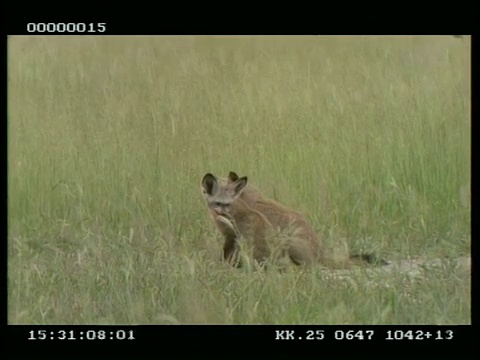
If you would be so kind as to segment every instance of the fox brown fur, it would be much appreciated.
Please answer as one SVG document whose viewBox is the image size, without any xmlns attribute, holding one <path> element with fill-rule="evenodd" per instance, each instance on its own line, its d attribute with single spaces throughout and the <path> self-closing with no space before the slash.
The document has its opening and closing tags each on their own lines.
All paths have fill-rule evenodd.
<svg viewBox="0 0 480 360">
<path fill-rule="evenodd" d="M 262 264 L 269 258 L 278 260 L 287 258 L 296 265 L 319 263 L 328 267 L 338 267 L 326 254 L 321 240 L 307 220 L 299 213 L 271 199 L 264 198 L 259 191 L 249 184 L 247 186 L 247 176 L 240 177 L 234 172 L 230 172 L 227 179 L 217 178 L 209 173 L 204 176 L 201 183 L 210 216 L 225 240 L 223 252 L 224 260 L 236 266 L 240 266 L 239 253 L 241 246 L 246 245 L 253 249 L 253 257 L 257 263 Z M 377 260 L 371 255 L 355 255 L 346 260 L 340 267 L 347 267 L 355 263 L 362 262 L 373 263 Z M 385 264 L 382 259 L 381 264 Z"/>
</svg>

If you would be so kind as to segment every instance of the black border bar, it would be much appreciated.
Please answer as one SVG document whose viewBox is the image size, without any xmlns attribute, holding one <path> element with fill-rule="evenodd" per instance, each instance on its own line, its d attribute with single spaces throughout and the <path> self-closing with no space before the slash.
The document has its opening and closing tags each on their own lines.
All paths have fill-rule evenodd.
<svg viewBox="0 0 480 360">
<path fill-rule="evenodd" d="M 254 355 L 271 354 L 300 355 L 305 354 L 318 355 L 332 352 L 338 355 L 354 353 L 371 353 L 378 349 L 387 349 L 394 355 L 424 352 L 430 355 L 464 355 L 474 342 L 473 328 L 468 325 L 421 326 L 417 325 L 374 326 L 346 325 L 339 326 L 303 325 L 165 325 L 111 326 L 50 326 L 8 325 L 7 330 L 7 342 L 15 353 L 23 351 L 35 352 L 70 351 L 88 353 L 95 349 L 95 354 L 118 352 L 157 350 L 165 354 L 172 349 L 176 355 L 185 354 L 197 355 L 218 353 L 228 349 L 235 355 Z"/>
</svg>

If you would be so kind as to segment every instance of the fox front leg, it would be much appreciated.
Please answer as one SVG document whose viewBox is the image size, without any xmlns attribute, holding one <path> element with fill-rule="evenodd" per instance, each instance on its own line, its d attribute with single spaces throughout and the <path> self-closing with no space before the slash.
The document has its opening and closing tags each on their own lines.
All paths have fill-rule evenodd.
<svg viewBox="0 0 480 360">
<path fill-rule="evenodd" d="M 237 242 L 236 236 L 232 234 L 230 234 L 225 236 L 225 242 L 223 248 L 223 260 L 229 264 L 235 267 L 241 267 L 241 263 L 239 255 L 239 246 Z"/>
</svg>

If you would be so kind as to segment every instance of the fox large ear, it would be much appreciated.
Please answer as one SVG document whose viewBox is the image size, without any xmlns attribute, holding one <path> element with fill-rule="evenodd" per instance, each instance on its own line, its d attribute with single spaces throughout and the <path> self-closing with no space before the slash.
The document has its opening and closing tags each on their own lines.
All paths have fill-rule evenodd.
<svg viewBox="0 0 480 360">
<path fill-rule="evenodd" d="M 240 178 L 235 181 L 235 188 L 234 186 L 235 195 L 239 195 L 244 189 L 247 184 L 247 177 L 245 176 L 241 178 Z"/>
<path fill-rule="evenodd" d="M 228 178 L 229 182 L 234 182 L 238 180 L 239 178 L 239 177 L 235 172 L 231 171 L 232 172 L 229 172 Z"/>
<path fill-rule="evenodd" d="M 211 195 L 215 193 L 217 188 L 217 180 L 215 176 L 209 173 L 207 173 L 203 178 L 201 183 L 205 193 L 209 195 Z"/>
</svg>

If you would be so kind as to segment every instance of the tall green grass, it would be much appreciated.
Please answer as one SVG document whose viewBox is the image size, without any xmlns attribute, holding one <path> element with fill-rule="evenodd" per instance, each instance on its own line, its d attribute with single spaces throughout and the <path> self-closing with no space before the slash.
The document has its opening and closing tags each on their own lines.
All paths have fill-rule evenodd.
<svg viewBox="0 0 480 360">
<path fill-rule="evenodd" d="M 222 243 L 208 219 L 200 191 L 200 178 L 208 171 L 223 177 L 231 170 L 245 176 L 269 196 L 305 213 L 330 245 L 345 237 L 352 252 L 375 251 L 387 259 L 457 257 L 470 252 L 470 40 L 440 37 L 61 37 L 10 37 L 8 45 L 8 197 L 9 323 L 70 323 L 328 323 L 470 323 L 470 279 L 450 266 L 409 283 L 399 274 L 377 278 L 378 286 L 361 286 L 368 275 L 360 271 L 350 282 L 323 279 L 320 269 L 293 269 L 285 274 L 251 272 L 229 268 L 220 261 Z"/>
</svg>

